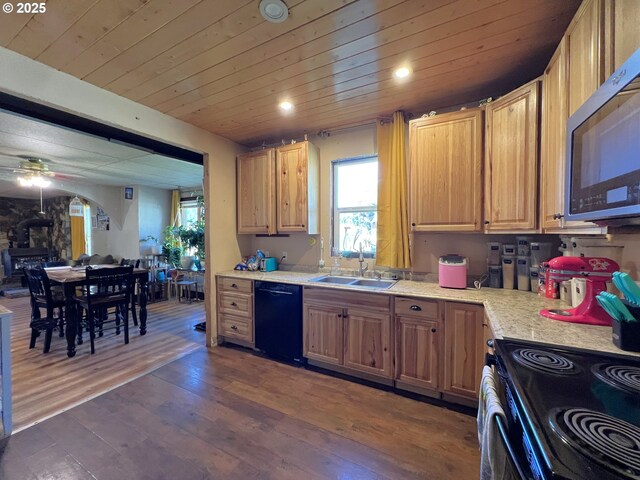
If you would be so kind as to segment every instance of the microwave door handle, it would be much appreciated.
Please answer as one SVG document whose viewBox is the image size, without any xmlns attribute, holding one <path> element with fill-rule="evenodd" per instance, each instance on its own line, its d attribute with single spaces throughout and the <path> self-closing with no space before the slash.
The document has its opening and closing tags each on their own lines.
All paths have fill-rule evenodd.
<svg viewBox="0 0 640 480">
<path fill-rule="evenodd" d="M 517 472 L 519 479 L 524 480 L 528 480 L 531 478 L 529 476 L 525 475 L 524 470 L 521 465 L 507 436 L 506 428 L 501 417 L 495 414 L 494 418 L 496 422 L 501 439 L 505 448 L 506 453 L 509 458 L 511 463 Z"/>
</svg>

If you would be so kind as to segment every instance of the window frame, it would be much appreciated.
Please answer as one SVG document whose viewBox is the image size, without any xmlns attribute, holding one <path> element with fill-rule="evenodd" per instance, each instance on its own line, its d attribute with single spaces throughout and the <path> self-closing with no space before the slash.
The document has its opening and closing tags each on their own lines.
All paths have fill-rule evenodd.
<svg viewBox="0 0 640 480">
<path fill-rule="evenodd" d="M 343 251 L 339 246 L 340 234 L 339 229 L 335 226 L 339 224 L 338 220 L 341 213 L 376 212 L 378 208 L 377 197 L 375 206 L 365 207 L 345 207 L 339 208 L 336 196 L 338 193 L 338 170 L 340 165 L 351 165 L 361 163 L 378 162 L 378 154 L 369 154 L 360 156 L 334 160 L 331 161 L 331 234 L 331 256 L 335 256 L 334 252 L 337 248 L 341 253 L 338 255 L 342 255 Z M 371 251 L 364 251 L 362 255 L 366 258 L 375 258 L 375 252 Z M 355 251 L 349 251 L 349 258 L 360 252 Z"/>
</svg>

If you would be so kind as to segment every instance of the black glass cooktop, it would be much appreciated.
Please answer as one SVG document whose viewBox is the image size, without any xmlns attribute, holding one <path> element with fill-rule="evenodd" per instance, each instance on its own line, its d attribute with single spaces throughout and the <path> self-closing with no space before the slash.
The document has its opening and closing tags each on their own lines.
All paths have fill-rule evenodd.
<svg viewBox="0 0 640 480">
<path fill-rule="evenodd" d="M 521 425 L 538 458 L 538 466 L 544 478 L 575 479 L 627 479 L 640 480 L 640 357 L 611 355 L 576 349 L 558 348 L 549 345 L 507 340 L 495 340 L 498 370 L 510 390 L 506 397 L 513 399 L 510 411 L 516 410 Z"/>
</svg>

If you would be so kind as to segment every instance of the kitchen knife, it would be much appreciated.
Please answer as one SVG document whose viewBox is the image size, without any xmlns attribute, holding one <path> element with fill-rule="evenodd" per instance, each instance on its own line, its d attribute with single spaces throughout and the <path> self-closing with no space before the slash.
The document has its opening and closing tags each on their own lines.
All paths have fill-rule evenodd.
<svg viewBox="0 0 640 480">
<path fill-rule="evenodd" d="M 600 295 L 606 299 L 610 305 L 622 315 L 623 319 L 626 321 L 634 322 L 637 321 L 624 304 L 617 296 L 612 294 L 608 292 L 602 292 L 598 295 Z"/>
<path fill-rule="evenodd" d="M 615 285 L 625 296 L 628 301 L 636 305 L 640 305 L 640 288 L 627 273 L 623 272 L 613 272 L 613 280 Z"/>
</svg>

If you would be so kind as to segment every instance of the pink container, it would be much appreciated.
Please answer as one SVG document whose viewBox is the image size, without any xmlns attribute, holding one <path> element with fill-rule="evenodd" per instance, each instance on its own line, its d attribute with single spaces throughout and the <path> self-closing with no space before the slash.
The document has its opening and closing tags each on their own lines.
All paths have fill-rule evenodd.
<svg viewBox="0 0 640 480">
<path fill-rule="evenodd" d="M 450 288 L 465 289 L 467 285 L 467 277 L 468 263 L 466 258 L 458 255 L 449 254 L 439 258 L 439 287 Z"/>
</svg>

